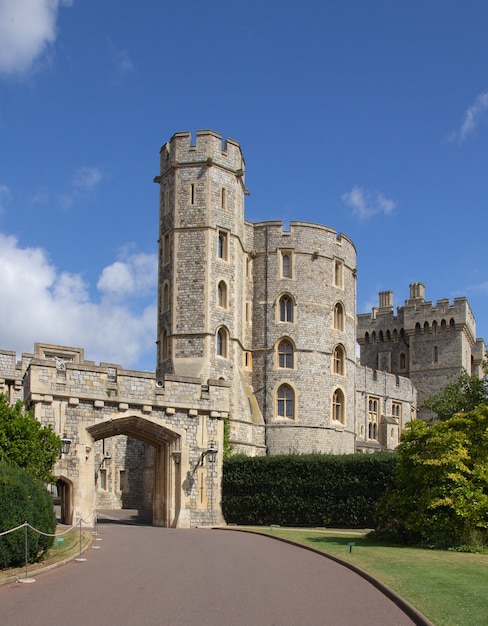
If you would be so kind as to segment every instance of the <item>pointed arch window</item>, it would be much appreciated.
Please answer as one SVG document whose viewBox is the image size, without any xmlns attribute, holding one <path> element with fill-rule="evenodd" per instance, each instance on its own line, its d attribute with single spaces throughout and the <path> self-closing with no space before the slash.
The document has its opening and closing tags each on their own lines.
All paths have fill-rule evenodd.
<svg viewBox="0 0 488 626">
<path fill-rule="evenodd" d="M 439 361 L 439 353 L 438 346 L 436 345 L 434 346 L 433 347 L 433 361 L 434 363 L 438 363 Z"/>
<path fill-rule="evenodd" d="M 282 277 L 287 278 L 291 278 L 292 276 L 292 270 L 291 255 L 288 253 L 283 253 L 282 256 Z"/>
<path fill-rule="evenodd" d="M 294 419 L 294 393 L 292 388 L 288 384 L 283 384 L 278 388 L 277 395 L 277 418 L 283 418 Z"/>
<path fill-rule="evenodd" d="M 334 265 L 334 285 L 340 288 L 344 287 L 343 286 L 343 264 L 340 260 L 335 260 Z"/>
<path fill-rule="evenodd" d="M 216 336 L 216 354 L 222 357 L 227 358 L 228 352 L 228 335 L 227 330 L 223 327 L 218 329 Z"/>
<path fill-rule="evenodd" d="M 345 372 L 345 352 L 343 346 L 339 345 L 334 349 L 333 358 L 333 373 L 343 376 Z"/>
<path fill-rule="evenodd" d="M 169 287 L 168 283 L 165 283 L 163 287 L 163 311 L 168 311 L 169 309 Z"/>
<path fill-rule="evenodd" d="M 220 281 L 218 285 L 217 292 L 218 305 L 223 308 L 227 308 L 228 304 L 227 303 L 227 286 L 225 282 L 224 281 Z"/>
<path fill-rule="evenodd" d="M 293 322 L 293 303 L 291 297 L 287 295 L 283 295 L 280 299 L 279 303 L 280 321 L 283 322 Z"/>
<path fill-rule="evenodd" d="M 333 394 L 332 403 L 332 420 L 337 422 L 344 423 L 345 419 L 345 402 L 344 395 L 341 389 L 336 389 Z"/>
<path fill-rule="evenodd" d="M 285 339 L 279 343 L 278 348 L 278 366 L 281 368 L 292 369 L 294 366 L 294 354 L 293 347 L 290 341 Z"/>
<path fill-rule="evenodd" d="M 333 325 L 335 329 L 343 331 L 344 329 L 344 309 L 342 304 L 339 302 L 335 304 L 333 318 Z"/>
<path fill-rule="evenodd" d="M 406 355 L 403 351 L 399 356 L 399 369 L 401 370 L 405 370 L 406 368 Z"/>
<path fill-rule="evenodd" d="M 168 359 L 169 355 L 169 341 L 167 331 L 165 328 L 163 328 L 161 338 L 161 354 L 162 360 L 164 360 Z"/>
<path fill-rule="evenodd" d="M 224 260 L 228 260 L 228 237 L 227 233 L 223 231 L 219 231 L 218 236 L 218 258 Z"/>
</svg>

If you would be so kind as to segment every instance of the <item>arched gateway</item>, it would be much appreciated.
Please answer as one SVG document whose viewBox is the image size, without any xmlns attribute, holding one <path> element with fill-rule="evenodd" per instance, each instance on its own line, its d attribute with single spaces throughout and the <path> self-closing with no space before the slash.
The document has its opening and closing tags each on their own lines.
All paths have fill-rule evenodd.
<svg viewBox="0 0 488 626">
<path fill-rule="evenodd" d="M 64 522 L 75 523 L 81 518 L 87 526 L 92 524 L 97 509 L 136 508 L 152 511 L 153 525 L 168 527 L 189 527 L 218 524 L 223 521 L 220 506 L 223 439 L 223 420 L 229 416 L 229 384 L 222 380 L 208 380 L 204 385 L 200 379 L 167 374 L 156 379 L 153 373 L 128 371 L 115 364 L 96 364 L 84 360 L 82 349 L 44 344 L 35 344 L 35 352 L 27 365 L 24 380 L 24 395 L 27 405 L 33 408 L 35 417 L 58 433 L 71 440 L 70 451 L 61 456 L 54 469 L 61 495 Z"/>
<path fill-rule="evenodd" d="M 116 417 L 88 427 L 87 431 L 92 437 L 94 442 L 124 435 L 144 443 L 154 448 L 153 460 L 152 485 L 146 485 L 142 482 L 141 488 L 151 488 L 152 512 L 153 525 L 167 527 L 177 527 L 181 506 L 181 435 L 162 425 L 140 416 L 132 415 L 125 417 Z M 100 465 L 112 460 L 111 453 L 107 460 L 102 450 L 102 457 Z M 96 488 L 98 486 L 98 474 L 100 468 L 95 467 L 94 471 Z M 122 469 L 118 471 L 126 473 L 128 469 Z M 126 459 L 122 466 L 127 467 Z M 95 499 L 95 508 L 97 503 Z"/>
</svg>

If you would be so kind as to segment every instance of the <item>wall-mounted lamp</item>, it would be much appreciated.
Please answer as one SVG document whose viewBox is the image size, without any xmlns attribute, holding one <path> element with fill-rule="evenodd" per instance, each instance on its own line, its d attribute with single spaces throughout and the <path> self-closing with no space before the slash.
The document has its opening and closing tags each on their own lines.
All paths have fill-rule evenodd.
<svg viewBox="0 0 488 626">
<path fill-rule="evenodd" d="M 97 484 L 98 480 L 98 476 L 101 468 L 106 460 L 110 460 L 112 458 L 110 452 L 106 452 L 103 457 L 96 471 L 95 472 L 95 484 Z"/>
<path fill-rule="evenodd" d="M 192 475 L 196 472 L 197 468 L 204 465 L 205 457 L 209 456 L 209 462 L 214 464 L 218 450 L 217 444 L 213 441 L 209 441 L 207 450 L 201 453 L 200 457 L 198 461 L 193 470 Z"/>
<path fill-rule="evenodd" d="M 65 428 L 62 439 L 61 440 L 62 445 L 61 450 L 61 454 L 67 454 L 69 453 L 72 440 L 67 437 L 67 432 Z"/>
</svg>

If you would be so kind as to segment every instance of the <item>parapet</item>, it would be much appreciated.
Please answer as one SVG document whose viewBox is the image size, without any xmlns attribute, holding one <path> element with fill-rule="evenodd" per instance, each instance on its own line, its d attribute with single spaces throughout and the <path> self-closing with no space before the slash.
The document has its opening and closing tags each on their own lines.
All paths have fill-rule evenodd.
<svg viewBox="0 0 488 626">
<path fill-rule="evenodd" d="M 195 141 L 192 142 L 191 132 L 176 132 L 167 143 L 163 145 L 160 152 L 161 176 L 155 178 L 155 182 L 160 182 L 161 177 L 169 170 L 178 166 L 205 165 L 209 166 L 216 165 L 243 177 L 245 170 L 245 162 L 238 142 L 228 137 L 223 144 L 222 135 L 211 130 L 200 130 L 196 132 Z"/>
</svg>

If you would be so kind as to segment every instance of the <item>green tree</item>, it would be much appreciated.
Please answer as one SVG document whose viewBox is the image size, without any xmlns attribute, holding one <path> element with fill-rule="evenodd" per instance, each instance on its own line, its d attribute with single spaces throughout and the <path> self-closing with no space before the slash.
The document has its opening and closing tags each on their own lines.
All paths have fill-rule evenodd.
<svg viewBox="0 0 488 626">
<path fill-rule="evenodd" d="M 467 413 L 474 410 L 477 406 L 488 402 L 488 396 L 486 376 L 486 364 L 484 368 L 485 375 L 481 379 L 477 376 L 468 374 L 464 369 L 455 380 L 446 386 L 437 394 L 430 396 L 424 403 L 423 407 L 431 410 L 436 413 L 439 420 L 444 421 L 451 418 L 457 413 Z"/>
<path fill-rule="evenodd" d="M 61 440 L 54 432 L 51 427 L 41 425 L 39 421 L 34 418 L 32 411 L 25 410 L 24 404 L 19 401 L 10 406 L 5 395 L 0 395 L 0 460 L 23 468 L 32 476 L 46 482 L 51 483 L 55 482 L 55 478 L 52 474 L 52 470 L 61 449 Z"/>
<path fill-rule="evenodd" d="M 396 538 L 408 543 L 423 543 L 438 547 L 447 547 L 478 542 L 486 543 L 488 539 L 488 467 L 486 461 L 488 453 L 488 405 L 479 405 L 475 410 L 465 414 L 459 413 L 449 419 L 429 426 L 421 420 L 415 420 L 408 425 L 397 451 L 398 461 L 395 470 L 395 484 L 380 502 L 379 511 L 380 522 L 379 531 L 392 531 Z"/>
</svg>

